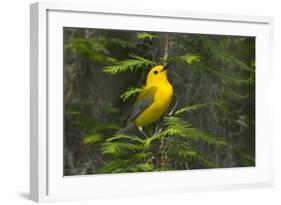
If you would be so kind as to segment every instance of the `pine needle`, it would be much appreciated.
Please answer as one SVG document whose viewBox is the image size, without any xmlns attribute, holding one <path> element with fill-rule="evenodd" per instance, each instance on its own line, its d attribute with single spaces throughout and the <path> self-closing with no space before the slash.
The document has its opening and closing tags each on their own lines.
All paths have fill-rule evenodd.
<svg viewBox="0 0 281 205">
<path fill-rule="evenodd" d="M 138 41 L 139 40 L 143 40 L 142 41 L 146 40 L 150 40 L 150 42 L 153 38 L 157 38 L 159 36 L 145 32 L 140 32 L 142 33 L 138 33 L 136 37 Z"/>
<path fill-rule="evenodd" d="M 131 54 L 132 59 L 128 59 L 120 62 L 116 64 L 111 66 L 107 66 L 103 68 L 103 72 L 111 74 L 115 74 L 130 70 L 130 71 L 134 71 L 139 70 L 139 69 L 144 66 L 149 68 L 154 65 L 155 65 L 155 62 L 133 54 Z"/>
<path fill-rule="evenodd" d="M 141 147 L 137 145 L 131 143 L 125 142 L 106 142 L 105 144 L 104 142 L 101 148 L 102 153 L 105 154 L 120 155 L 125 154 L 129 151 L 135 151 L 141 149 Z"/>
<path fill-rule="evenodd" d="M 179 136 L 182 137 L 189 139 L 196 143 L 197 143 L 201 142 L 209 145 L 218 146 L 226 145 L 225 141 L 221 138 L 215 137 L 210 135 L 195 128 L 191 127 L 191 125 L 187 123 L 183 120 L 180 118 L 172 116 L 168 117 L 164 117 L 164 121 L 167 127 L 166 129 L 161 132 L 161 135 Z"/>
<path fill-rule="evenodd" d="M 120 96 L 123 102 L 127 100 L 129 97 L 134 96 L 141 92 L 142 88 L 136 87 L 131 87 L 129 88 Z"/>
<path fill-rule="evenodd" d="M 143 143 L 143 140 L 140 138 L 136 136 L 122 134 L 118 134 L 113 137 L 107 139 L 106 141 L 109 142 L 122 139 L 127 139 L 129 140 Z"/>
<path fill-rule="evenodd" d="M 195 63 L 200 62 L 201 58 L 199 55 L 195 54 L 186 54 L 188 55 L 178 56 L 177 59 L 183 62 L 188 64 L 192 64 Z"/>
<path fill-rule="evenodd" d="M 180 109 L 175 112 L 175 115 L 179 115 L 180 114 L 186 112 L 194 111 L 204 107 L 208 105 L 208 103 L 203 103 L 205 104 L 197 104 L 189 106 L 186 106 Z"/>
</svg>

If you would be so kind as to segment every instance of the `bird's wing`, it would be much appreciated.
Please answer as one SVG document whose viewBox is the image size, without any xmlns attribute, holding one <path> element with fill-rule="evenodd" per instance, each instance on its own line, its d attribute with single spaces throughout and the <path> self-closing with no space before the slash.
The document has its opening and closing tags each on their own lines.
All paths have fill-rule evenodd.
<svg viewBox="0 0 281 205">
<path fill-rule="evenodd" d="M 140 114 L 148 107 L 153 103 L 154 97 L 157 90 L 157 87 L 155 86 L 145 89 L 143 89 L 137 98 L 137 99 L 134 105 L 131 113 L 125 122 L 125 124 L 132 121 L 133 120 Z"/>
</svg>

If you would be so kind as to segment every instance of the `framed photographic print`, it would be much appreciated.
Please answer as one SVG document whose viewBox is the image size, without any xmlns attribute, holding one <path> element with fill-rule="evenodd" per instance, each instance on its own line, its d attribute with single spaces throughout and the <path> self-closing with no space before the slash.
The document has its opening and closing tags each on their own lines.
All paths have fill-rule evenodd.
<svg viewBox="0 0 281 205">
<path fill-rule="evenodd" d="M 265 108 L 269 106 L 268 92 L 270 85 L 272 54 L 272 19 L 267 17 L 257 17 L 170 11 L 141 10 L 114 8 L 97 8 L 93 5 L 81 5 L 54 3 L 37 3 L 31 5 L 31 148 L 30 156 L 31 168 L 30 196 L 32 200 L 39 201 L 62 200 L 135 195 L 140 194 L 163 193 L 272 186 L 273 181 L 272 146 L 273 142 L 270 126 L 271 114 Z"/>
</svg>

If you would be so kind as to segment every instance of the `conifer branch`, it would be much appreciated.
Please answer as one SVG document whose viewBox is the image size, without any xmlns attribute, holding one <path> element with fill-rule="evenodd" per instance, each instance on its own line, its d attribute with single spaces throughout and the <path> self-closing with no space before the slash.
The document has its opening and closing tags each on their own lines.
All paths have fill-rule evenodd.
<svg viewBox="0 0 281 205">
<path fill-rule="evenodd" d="M 159 36 L 157 35 L 152 34 L 145 32 L 140 32 L 142 33 L 138 33 L 136 37 L 137 39 L 142 41 L 146 40 L 150 40 L 150 42 L 153 38 L 157 38 Z"/>
<path fill-rule="evenodd" d="M 127 100 L 129 97 L 134 96 L 141 92 L 142 88 L 136 87 L 129 87 L 125 92 L 121 94 L 120 98 L 121 98 L 123 102 Z"/>
<path fill-rule="evenodd" d="M 169 35 L 167 32 L 165 35 L 165 41 L 164 50 L 164 54 L 163 58 L 164 64 L 165 64 L 169 54 Z"/>
<path fill-rule="evenodd" d="M 132 59 L 128 59 L 120 62 L 116 64 L 111 66 L 107 66 L 103 68 L 103 70 L 105 73 L 114 74 L 120 73 L 128 70 L 133 71 L 135 71 L 141 69 L 142 67 L 149 68 L 154 65 L 155 65 L 155 62 L 152 61 L 136 55 L 135 54 L 131 54 Z"/>
</svg>

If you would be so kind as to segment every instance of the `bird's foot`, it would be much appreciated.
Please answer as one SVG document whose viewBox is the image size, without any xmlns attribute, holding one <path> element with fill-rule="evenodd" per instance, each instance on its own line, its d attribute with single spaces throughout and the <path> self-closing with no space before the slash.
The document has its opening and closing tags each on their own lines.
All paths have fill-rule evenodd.
<svg viewBox="0 0 281 205">
<path fill-rule="evenodd" d="M 144 129 L 140 126 L 139 128 L 138 126 L 138 129 L 146 138 L 150 137 L 142 130 Z"/>
<path fill-rule="evenodd" d="M 174 112 L 177 107 L 178 103 L 178 99 L 177 95 L 174 95 L 176 99 L 176 101 L 173 107 L 169 113 L 168 112 L 168 116 L 174 115 L 173 114 Z"/>
</svg>

